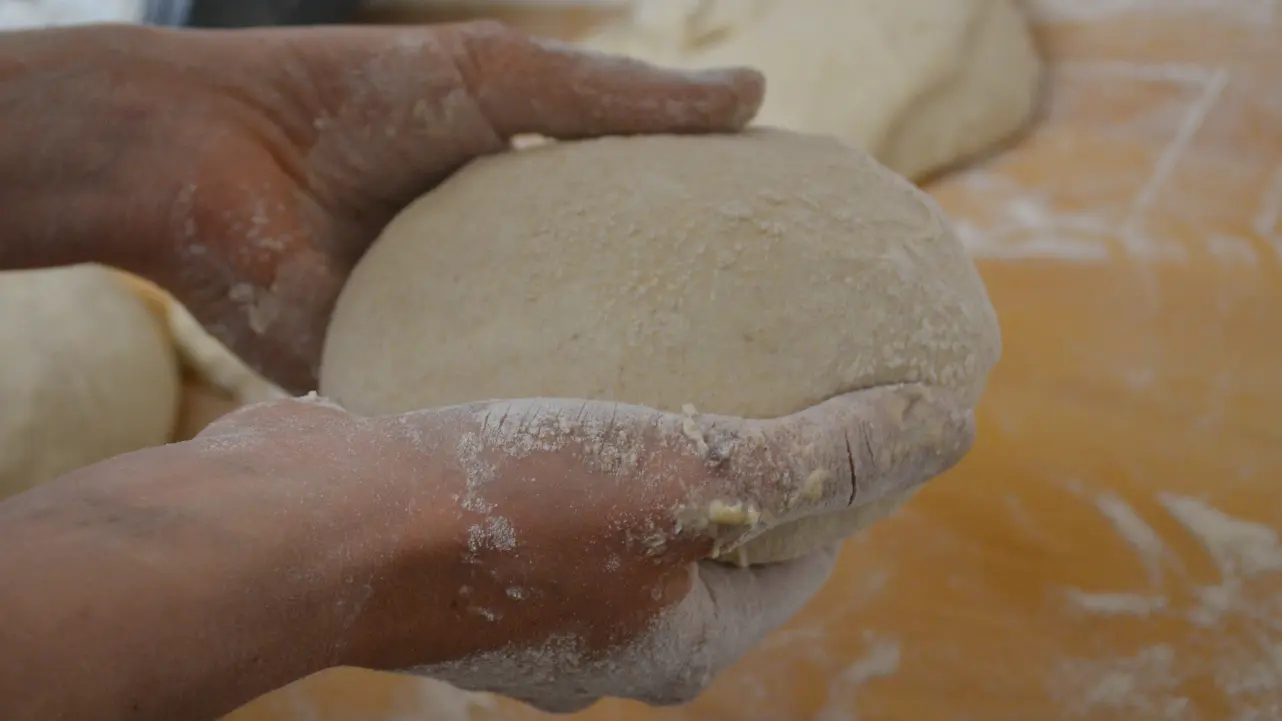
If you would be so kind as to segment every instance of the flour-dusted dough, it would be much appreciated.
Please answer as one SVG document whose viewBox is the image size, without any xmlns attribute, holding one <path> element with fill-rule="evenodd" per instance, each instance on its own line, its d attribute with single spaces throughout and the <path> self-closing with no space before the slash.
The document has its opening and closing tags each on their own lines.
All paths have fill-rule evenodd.
<svg viewBox="0 0 1282 721">
<path fill-rule="evenodd" d="M 867 156 L 828 138 L 759 129 L 739 135 L 691 137 L 651 136 L 553 144 L 476 161 L 400 214 L 358 265 L 339 300 L 329 331 L 321 371 L 321 392 L 360 414 L 379 414 L 486 399 L 546 396 L 617 400 L 676 411 L 692 403 L 702 412 L 762 418 L 783 416 L 856 388 L 915 381 L 959 389 L 968 403 L 975 403 L 1000 352 L 999 329 L 981 279 L 932 199 Z M 788 535 L 823 525 L 835 541 L 864 520 L 849 517 L 796 525 Z M 749 543 L 748 561 L 764 560 L 752 550 L 779 543 L 768 536 Z M 795 555 L 798 545 L 785 543 L 770 554 Z"/>
<path fill-rule="evenodd" d="M 179 388 L 179 365 L 163 328 L 144 301 L 133 294 L 111 270 L 97 266 L 85 265 L 64 268 L 0 273 L 0 347 L 5 349 L 0 371 L 0 497 L 12 495 L 80 467 L 129 451 L 167 443 L 176 417 Z"/>
<path fill-rule="evenodd" d="M 631 14 L 581 40 L 589 47 L 679 67 L 702 67 L 747 64 L 761 69 L 768 78 L 768 90 L 758 123 L 835 136 L 868 151 L 894 171 L 918 179 L 1000 142 L 1022 126 L 1032 113 L 1038 93 L 1040 66 L 1029 29 L 1013 0 L 650 0 L 635 0 Z"/>
</svg>

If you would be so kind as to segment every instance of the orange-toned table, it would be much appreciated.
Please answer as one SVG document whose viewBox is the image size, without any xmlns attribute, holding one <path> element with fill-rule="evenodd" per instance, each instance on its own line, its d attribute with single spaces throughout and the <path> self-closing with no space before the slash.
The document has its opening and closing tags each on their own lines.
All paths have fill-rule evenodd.
<svg viewBox="0 0 1282 721">
<path fill-rule="evenodd" d="M 1044 48 L 1053 61 L 1046 113 L 1029 137 L 989 162 L 931 185 L 977 257 L 1004 326 L 1006 350 L 980 411 L 980 440 L 969 460 L 918 496 L 901 514 L 846 545 L 836 577 L 798 618 L 686 708 L 659 709 L 608 701 L 574 718 L 583 721 L 1265 721 L 1282 719 L 1282 338 L 1282 4 L 1276 1 L 1041 0 L 1035 9 Z M 542 718 L 529 710 L 484 699 L 470 704 L 419 680 L 338 669 L 274 693 L 230 717 L 234 721 L 450 721 Z"/>
</svg>

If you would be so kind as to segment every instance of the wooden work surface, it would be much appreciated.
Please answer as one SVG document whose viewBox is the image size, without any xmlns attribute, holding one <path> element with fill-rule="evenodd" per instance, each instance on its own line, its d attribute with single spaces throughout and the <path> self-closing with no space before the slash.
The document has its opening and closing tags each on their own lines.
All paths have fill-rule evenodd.
<svg viewBox="0 0 1282 721">
<path fill-rule="evenodd" d="M 1053 61 L 1047 107 L 1035 131 L 1004 156 L 931 185 L 977 256 L 1004 328 L 1005 352 L 980 411 L 980 441 L 966 462 L 918 496 L 901 514 L 846 545 L 836 577 L 801 615 L 687 708 L 659 710 L 610 701 L 573 718 L 583 721 L 1266 721 L 1282 719 L 1282 315 L 1282 5 L 1277 0 L 1042 0 L 1037 9 L 1044 48 Z M 234 721 L 447 721 L 542 718 L 531 711 L 481 698 L 473 707 L 423 681 L 340 669 L 297 684 L 234 714 Z"/>
</svg>

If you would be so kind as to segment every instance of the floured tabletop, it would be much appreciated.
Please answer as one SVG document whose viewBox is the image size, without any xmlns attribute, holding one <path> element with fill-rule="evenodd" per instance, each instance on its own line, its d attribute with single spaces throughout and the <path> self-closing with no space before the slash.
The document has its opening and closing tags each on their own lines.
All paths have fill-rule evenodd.
<svg viewBox="0 0 1282 721">
<path fill-rule="evenodd" d="M 1036 3 L 1040 39 L 1052 62 L 1046 108 L 1034 130 L 1005 154 L 930 184 L 977 258 L 1004 327 L 1005 351 L 980 410 L 980 441 L 963 465 L 932 484 L 899 514 L 846 545 L 835 579 L 802 614 L 689 706 L 667 710 L 609 701 L 572 718 L 596 721 L 1261 721 L 1282 718 L 1282 297 L 1282 3 L 1277 0 L 1042 0 Z M 460 694 L 408 677 L 337 669 L 284 689 L 231 716 L 236 721 L 543 719 L 528 708 Z"/>
</svg>

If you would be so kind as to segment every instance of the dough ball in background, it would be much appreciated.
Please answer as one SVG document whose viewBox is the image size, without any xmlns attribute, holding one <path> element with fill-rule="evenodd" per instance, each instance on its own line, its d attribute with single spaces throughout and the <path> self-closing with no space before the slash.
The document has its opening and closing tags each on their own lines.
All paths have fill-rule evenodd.
<svg viewBox="0 0 1282 721">
<path fill-rule="evenodd" d="M 146 280 L 123 272 L 118 275 L 128 288 L 155 310 L 180 361 L 183 371 L 183 385 L 179 410 L 171 441 L 190 440 L 208 425 L 222 416 L 245 405 L 288 397 L 287 393 L 250 368 L 229 349 L 207 332 L 185 307 L 162 289 Z"/>
<path fill-rule="evenodd" d="M 131 451 L 168 442 L 179 404 L 180 373 L 178 360 L 153 308 L 123 285 L 113 271 L 93 264 L 52 269 L 0 272 L 0 348 L 4 348 L 0 372 L 0 497 L 10 496 L 84 466 Z"/>
<path fill-rule="evenodd" d="M 676 411 L 691 403 L 701 412 L 763 418 L 784 416 L 850 390 L 909 381 L 951 388 L 973 406 L 1001 352 L 997 319 L 975 268 L 932 199 L 866 155 L 829 138 L 760 128 L 745 134 L 695 137 L 647 136 L 553 144 L 478 160 L 399 214 L 361 261 L 342 292 L 330 325 L 321 368 L 321 392 L 360 414 L 383 414 L 492 398 L 567 397 L 616 400 Z M 867 518 L 820 522 L 830 538 L 809 537 L 814 546 L 846 536 Z"/>
<path fill-rule="evenodd" d="M 665 0 L 634 0 L 629 17 L 606 25 L 581 40 L 588 47 L 678 67 L 751 65 L 765 72 L 769 86 L 757 124 L 832 135 L 865 150 L 894 171 L 917 180 L 996 146 L 1023 127 L 1034 111 L 1039 92 L 1041 66 L 1027 22 L 1013 0 Z"/>
</svg>

